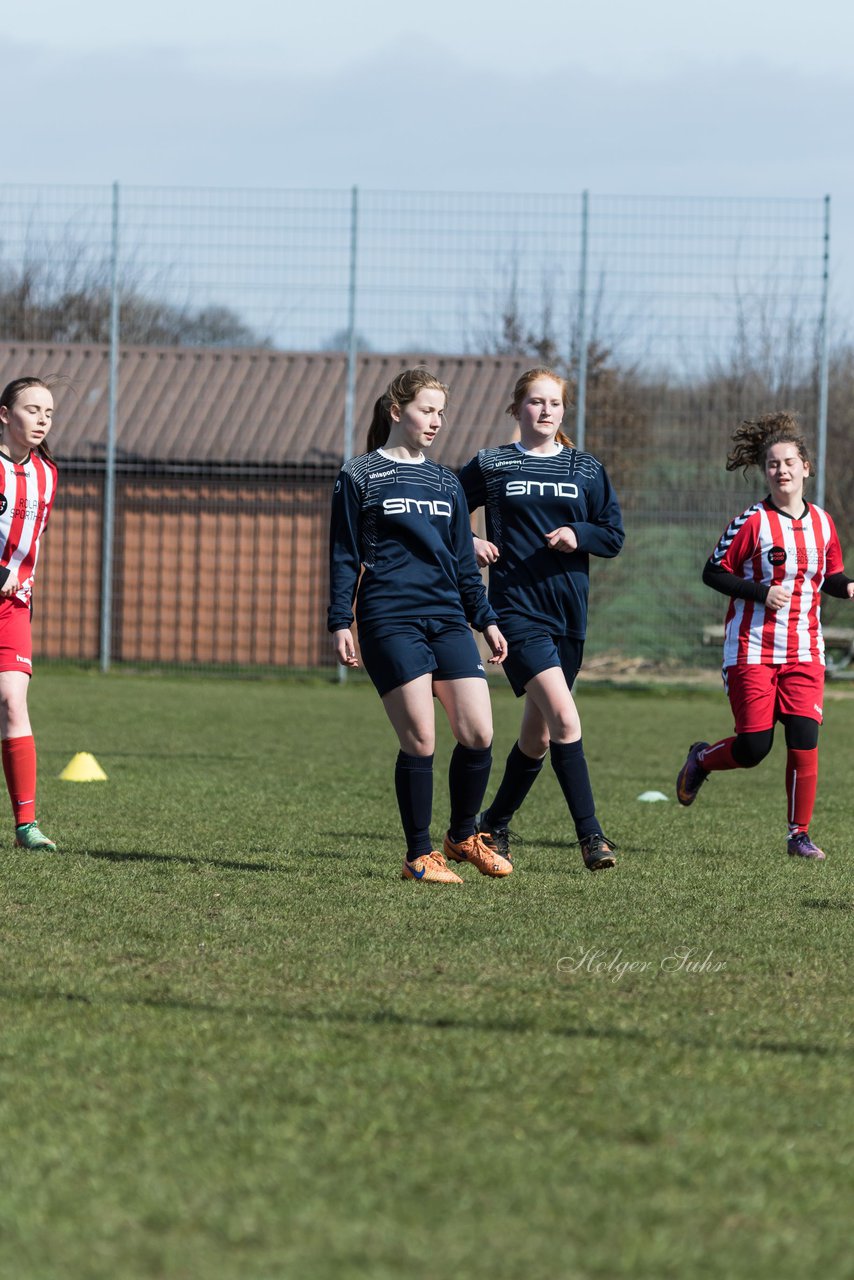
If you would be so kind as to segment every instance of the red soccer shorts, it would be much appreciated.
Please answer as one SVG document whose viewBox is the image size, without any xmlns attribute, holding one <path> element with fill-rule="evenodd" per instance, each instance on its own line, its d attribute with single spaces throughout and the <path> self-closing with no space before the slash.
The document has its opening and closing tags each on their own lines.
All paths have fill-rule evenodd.
<svg viewBox="0 0 854 1280">
<path fill-rule="evenodd" d="M 767 732 L 782 715 L 800 716 L 822 723 L 825 667 L 817 662 L 775 664 L 740 664 L 729 667 L 723 671 L 724 684 L 733 711 L 736 733 Z"/>
<path fill-rule="evenodd" d="M 22 671 L 28 675 L 32 675 L 32 645 L 30 611 L 29 605 L 14 599 L 0 599 L 0 672 L 11 671 Z"/>
</svg>

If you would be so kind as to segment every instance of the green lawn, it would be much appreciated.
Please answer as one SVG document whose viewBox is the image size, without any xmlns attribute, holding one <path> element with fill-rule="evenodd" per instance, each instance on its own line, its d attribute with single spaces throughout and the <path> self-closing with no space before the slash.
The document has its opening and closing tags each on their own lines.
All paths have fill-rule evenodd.
<svg viewBox="0 0 854 1280">
<path fill-rule="evenodd" d="M 852 918 L 850 815 L 854 698 L 828 694 L 814 835 L 830 855 L 822 867 L 786 858 L 782 741 L 756 772 L 712 777 L 693 809 L 636 801 L 644 789 L 671 790 L 689 742 L 729 731 L 723 694 L 581 688 L 584 736 L 605 829 L 621 846 L 617 870 L 590 876 L 570 842 L 560 789 L 546 770 L 516 824 L 523 838 L 510 879 L 492 882 L 468 868 L 462 889 L 404 883 L 391 773 L 396 745 L 377 698 L 366 684 L 247 682 L 39 671 L 30 700 L 40 751 L 40 821 L 65 856 L 7 852 L 1 863 L 0 1276 L 14 1280 L 245 1280 L 670 1278 L 830 1279 L 850 1277 Z M 78 750 L 91 751 L 110 776 L 107 783 L 66 784 L 55 777 Z M 514 736 L 519 704 L 496 684 L 497 773 Z M 436 838 L 441 836 L 450 742 L 444 732 L 437 758 Z"/>
</svg>

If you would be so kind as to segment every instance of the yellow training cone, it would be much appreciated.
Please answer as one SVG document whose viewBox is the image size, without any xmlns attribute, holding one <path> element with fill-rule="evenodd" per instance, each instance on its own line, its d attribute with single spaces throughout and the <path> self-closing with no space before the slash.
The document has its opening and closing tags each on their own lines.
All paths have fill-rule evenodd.
<svg viewBox="0 0 854 1280">
<path fill-rule="evenodd" d="M 93 755 L 87 752 L 77 752 L 58 776 L 62 780 L 77 782 L 87 782 L 103 780 L 107 780 L 107 776 Z"/>
</svg>

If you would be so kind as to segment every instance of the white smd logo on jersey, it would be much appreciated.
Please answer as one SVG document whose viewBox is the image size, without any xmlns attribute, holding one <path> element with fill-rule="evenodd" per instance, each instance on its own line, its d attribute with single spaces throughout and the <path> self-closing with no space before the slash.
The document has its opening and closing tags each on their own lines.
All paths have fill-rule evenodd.
<svg viewBox="0 0 854 1280">
<path fill-rule="evenodd" d="M 402 498 L 386 498 L 383 502 L 383 512 L 388 515 L 400 515 L 414 513 L 419 515 L 423 514 L 448 518 L 452 517 L 452 507 L 450 502 L 439 499 L 433 500 L 423 499 Z"/>
<path fill-rule="evenodd" d="M 546 497 L 577 498 L 579 494 L 577 485 L 570 482 L 551 482 L 531 480 L 511 480 L 506 485 L 505 490 L 506 496 L 525 496 Z"/>
</svg>

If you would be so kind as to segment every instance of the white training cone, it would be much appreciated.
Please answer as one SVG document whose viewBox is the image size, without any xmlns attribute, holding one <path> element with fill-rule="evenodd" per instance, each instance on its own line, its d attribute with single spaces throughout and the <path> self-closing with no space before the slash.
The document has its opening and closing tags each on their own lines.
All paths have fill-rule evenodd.
<svg viewBox="0 0 854 1280">
<path fill-rule="evenodd" d="M 62 780 L 77 782 L 87 782 L 107 780 L 107 776 L 93 755 L 87 752 L 77 752 L 58 776 Z"/>
<path fill-rule="evenodd" d="M 668 796 L 661 792 L 654 790 L 649 790 L 640 794 L 636 799 L 642 802 L 649 802 L 668 801 Z"/>
</svg>

